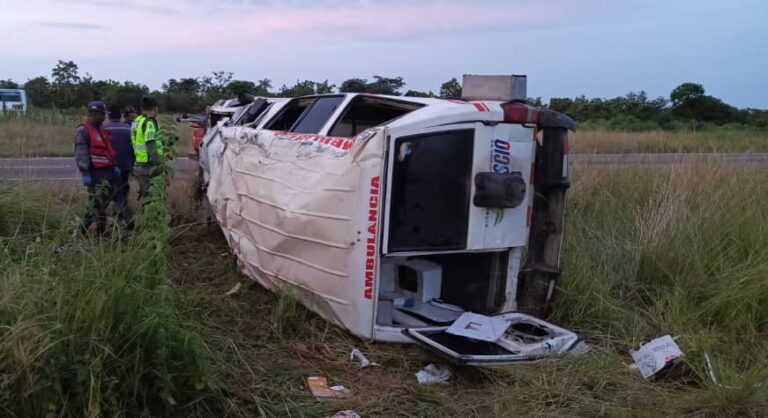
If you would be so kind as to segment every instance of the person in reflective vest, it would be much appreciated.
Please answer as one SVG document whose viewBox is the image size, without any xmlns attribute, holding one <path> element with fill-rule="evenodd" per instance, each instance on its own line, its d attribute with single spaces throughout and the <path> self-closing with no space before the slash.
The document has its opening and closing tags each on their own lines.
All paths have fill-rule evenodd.
<svg viewBox="0 0 768 418">
<path fill-rule="evenodd" d="M 113 196 L 115 181 L 121 174 L 118 166 L 116 153 L 112 145 L 111 135 L 102 126 L 107 114 L 107 107 L 101 101 L 93 101 L 88 104 L 88 116 L 85 122 L 76 128 L 74 146 L 76 164 L 82 175 L 84 185 L 88 190 L 88 205 L 83 218 L 82 226 L 83 232 L 87 232 L 95 220 L 97 229 L 100 234 L 105 232 L 107 223 L 106 212 L 107 207 Z"/>
<path fill-rule="evenodd" d="M 149 188 L 156 167 L 160 162 L 163 157 L 163 145 L 160 136 L 158 124 L 156 118 L 159 108 L 157 101 L 153 98 L 149 97 L 142 98 L 142 114 L 137 117 L 133 122 L 131 126 L 130 132 L 135 158 L 134 174 L 139 183 L 139 197 L 143 204 L 149 194 Z"/>
</svg>

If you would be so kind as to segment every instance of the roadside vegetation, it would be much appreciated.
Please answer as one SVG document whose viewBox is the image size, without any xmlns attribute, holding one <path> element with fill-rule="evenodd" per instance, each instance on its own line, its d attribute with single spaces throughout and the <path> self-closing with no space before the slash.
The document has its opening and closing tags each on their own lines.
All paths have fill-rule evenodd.
<svg viewBox="0 0 768 418">
<path fill-rule="evenodd" d="M 443 361 L 417 347 L 361 342 L 303 308 L 288 293 L 276 296 L 242 277 L 217 227 L 201 224 L 191 201 L 192 188 L 177 183 L 168 191 L 174 212 L 168 239 L 165 262 L 140 237 L 91 240 L 73 235 L 73 210 L 80 208 L 81 195 L 3 186 L 0 198 L 0 403 L 4 416 L 88 416 L 149 413 L 188 416 L 326 416 L 350 408 L 365 416 L 534 416 L 538 415 L 615 416 L 763 416 L 768 414 L 768 219 L 768 170 L 709 164 L 666 167 L 605 168 L 584 166 L 576 170 L 569 207 L 565 269 L 552 321 L 583 333 L 593 350 L 577 358 L 489 369 L 455 368 L 451 385 L 419 386 L 413 374 L 429 363 Z M 645 381 L 631 368 L 630 348 L 663 334 L 675 335 L 686 356 L 681 368 L 653 382 Z M 310 395 L 304 380 L 311 375 L 327 376 L 330 382 L 351 388 L 353 396 L 336 401 L 319 401 Z M 381 366 L 363 369 L 347 358 L 352 347 L 358 347 Z M 712 381 L 703 357 L 710 355 L 719 385 Z M 151 267 L 141 261 L 150 258 L 160 264 Z"/>
<path fill-rule="evenodd" d="M 602 126 L 587 123 L 579 127 L 571 142 L 571 153 L 691 153 L 768 152 L 768 131 L 734 126 L 719 127 L 714 125 L 704 125 L 695 130 L 693 126 L 681 127 L 676 130 L 663 130 L 633 131 L 611 130 Z M 24 116 L 10 115 L 0 116 L 0 157 L 32 157 L 71 156 L 73 152 L 73 141 L 74 129 L 83 119 L 84 111 L 76 110 L 33 109 Z M 160 126 L 172 127 L 181 139 L 178 143 L 180 157 L 193 154 L 192 137 L 192 129 L 186 124 L 175 122 L 175 115 L 165 114 L 159 117 Z"/>
<path fill-rule="evenodd" d="M 84 121 L 86 113 L 84 109 L 59 110 L 55 109 L 32 109 L 22 116 L 13 114 L 0 115 L 0 157 L 39 157 L 72 156 L 74 147 L 74 134 L 76 126 Z M 169 127 L 178 133 L 180 139 L 178 147 L 181 156 L 185 156 L 193 152 L 192 137 L 192 130 L 188 125 L 175 122 L 175 115 L 163 114 L 158 117 L 158 121 L 161 127 Z"/>
<path fill-rule="evenodd" d="M 232 72 L 216 71 L 208 75 L 168 79 L 159 89 L 154 90 L 143 84 L 131 81 L 97 80 L 88 74 L 82 75 L 76 62 L 59 60 L 48 77 L 41 75 L 22 82 L 0 79 L 0 88 L 24 88 L 30 103 L 36 108 L 55 109 L 83 108 L 90 100 L 101 100 L 120 107 L 131 106 L 138 108 L 142 96 L 151 95 L 157 98 L 163 111 L 174 113 L 201 113 L 205 107 L 221 99 L 233 98 L 244 91 L 259 96 L 290 97 L 339 92 L 361 92 L 379 94 L 424 97 L 459 98 L 462 94 L 462 85 L 456 77 L 439 84 L 439 89 L 426 91 L 408 89 L 405 78 L 374 75 L 369 78 L 356 77 L 341 81 L 338 85 L 330 81 L 298 80 L 292 85 L 274 86 L 270 78 L 254 79 L 236 79 Z M 645 91 L 633 92 L 613 98 L 589 98 L 582 96 L 572 98 L 552 97 L 546 103 L 539 97 L 528 98 L 530 104 L 551 109 L 568 115 L 587 130 L 605 130 L 634 132 L 665 130 L 679 131 L 684 130 L 698 131 L 722 126 L 730 130 L 768 130 L 768 110 L 749 108 L 741 109 L 707 93 L 703 85 L 693 82 L 685 82 L 674 89 L 666 96 L 651 98 Z"/>
<path fill-rule="evenodd" d="M 721 128 L 712 128 L 708 130 L 674 130 L 656 130 L 636 132 L 603 130 L 590 130 L 590 126 L 585 126 L 576 131 L 572 137 L 570 152 L 577 154 L 615 154 L 638 153 L 725 153 L 768 152 L 768 131 Z"/>
</svg>

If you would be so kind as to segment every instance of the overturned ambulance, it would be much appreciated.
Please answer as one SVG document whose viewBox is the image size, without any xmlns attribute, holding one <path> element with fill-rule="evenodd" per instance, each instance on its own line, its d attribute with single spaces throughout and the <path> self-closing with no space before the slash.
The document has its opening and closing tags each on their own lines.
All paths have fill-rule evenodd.
<svg viewBox="0 0 768 418">
<path fill-rule="evenodd" d="M 468 340 L 443 332 L 467 311 L 516 321 L 508 336 L 567 352 L 578 340 L 573 334 L 521 312 L 546 317 L 560 268 L 565 197 L 568 186 L 568 133 L 575 128 L 570 117 L 526 105 L 525 76 L 464 76 L 464 98 L 451 100 L 347 93 L 272 100 L 259 98 L 240 112 L 252 115 L 222 124 L 204 140 L 201 153 L 209 204 L 245 274 L 271 290 L 287 289 L 313 311 L 364 339 L 397 342 L 416 340 L 449 357 L 468 363 L 513 362 L 519 354 L 507 346 Z M 484 325 L 470 322 L 467 329 Z"/>
</svg>

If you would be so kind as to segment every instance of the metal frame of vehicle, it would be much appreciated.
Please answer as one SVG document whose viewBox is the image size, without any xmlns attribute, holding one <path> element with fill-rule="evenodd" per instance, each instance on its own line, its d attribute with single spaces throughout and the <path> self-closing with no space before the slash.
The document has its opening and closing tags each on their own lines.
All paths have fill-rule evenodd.
<svg viewBox="0 0 768 418">
<path fill-rule="evenodd" d="M 252 125 L 222 124 L 203 141 L 204 173 L 210 182 L 206 196 L 245 273 L 269 289 L 289 287 L 307 307 L 364 339 L 400 342 L 408 341 L 403 329 L 443 326 L 451 311 L 479 311 L 489 315 L 518 310 L 545 316 L 553 296 L 555 279 L 559 276 L 567 170 L 567 138 L 574 125 L 568 117 L 518 102 L 450 100 L 348 93 L 273 100 Z M 361 97 L 384 103 L 398 103 L 408 111 L 368 128 L 353 137 L 327 136 Z M 311 121 L 316 132 L 293 132 L 318 101 L 331 97 L 341 97 L 331 112 L 327 106 L 320 111 L 329 117 L 321 124 Z M 266 129 L 295 102 L 309 99 L 316 101 L 306 107 L 286 132 Z M 403 302 L 402 294 L 420 294 L 432 285 L 432 299 Z"/>
</svg>

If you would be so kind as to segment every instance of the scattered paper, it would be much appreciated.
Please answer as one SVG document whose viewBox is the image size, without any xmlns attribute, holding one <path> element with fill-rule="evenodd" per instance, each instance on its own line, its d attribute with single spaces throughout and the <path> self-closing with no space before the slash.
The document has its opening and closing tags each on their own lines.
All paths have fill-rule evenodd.
<svg viewBox="0 0 768 418">
<path fill-rule="evenodd" d="M 511 324 L 508 321 L 499 317 L 491 317 L 469 312 L 465 312 L 458 317 L 446 331 L 446 333 L 489 342 L 496 342 L 502 337 Z"/>
<path fill-rule="evenodd" d="M 237 282 L 231 289 L 224 294 L 226 296 L 230 296 L 236 293 L 240 290 L 241 286 L 241 282 Z"/>
<path fill-rule="evenodd" d="M 417 378 L 418 384 L 423 384 L 448 383 L 452 376 L 451 370 L 446 366 L 437 366 L 433 364 L 430 364 L 415 374 Z"/>
<path fill-rule="evenodd" d="M 312 394 L 318 398 L 343 398 L 351 395 L 351 391 L 347 388 L 341 385 L 330 386 L 329 388 L 327 378 L 318 376 L 311 376 L 307 378 L 307 384 Z"/>
<path fill-rule="evenodd" d="M 630 352 L 632 357 L 643 378 L 648 379 L 656 374 L 660 371 L 675 363 L 684 356 L 681 350 L 670 335 L 665 335 L 640 346 L 638 350 Z"/>
</svg>

